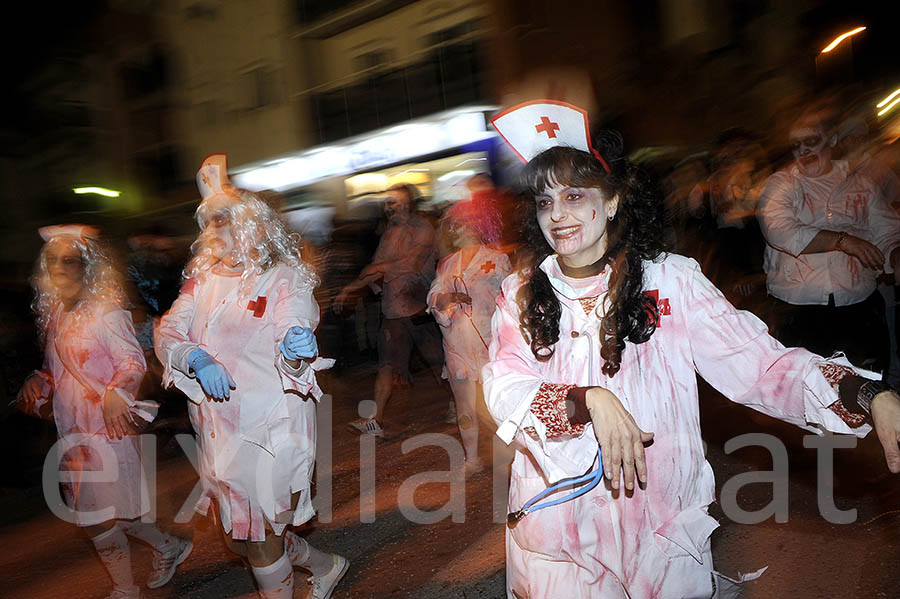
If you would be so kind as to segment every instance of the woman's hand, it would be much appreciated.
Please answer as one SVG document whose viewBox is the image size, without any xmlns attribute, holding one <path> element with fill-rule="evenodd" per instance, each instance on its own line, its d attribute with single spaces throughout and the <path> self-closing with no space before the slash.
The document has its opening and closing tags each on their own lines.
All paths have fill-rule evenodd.
<svg viewBox="0 0 900 599">
<path fill-rule="evenodd" d="M 435 299 L 435 306 L 439 311 L 443 311 L 455 304 L 472 303 L 472 299 L 468 294 L 453 292 L 451 293 L 446 293 L 438 294 Z"/>
<path fill-rule="evenodd" d="M 590 414 L 596 438 L 601 449 L 604 473 L 615 490 L 619 488 L 620 471 L 624 471 L 624 481 L 626 489 L 630 490 L 634 489 L 634 476 L 636 471 L 639 483 L 647 483 L 647 471 L 643 445 L 653 439 L 653 433 L 641 431 L 630 414 L 622 405 L 615 395 L 603 388 L 595 387 L 588 390 L 586 396 L 586 404 Z"/>
<path fill-rule="evenodd" d="M 103 415 L 108 437 L 111 439 L 116 439 L 120 440 L 126 436 L 137 432 L 135 424 L 130 415 L 128 405 L 119 393 L 109 388 L 104 395 L 103 400 Z"/>
<path fill-rule="evenodd" d="M 900 442 L 900 396 L 892 391 L 885 391 L 875 396 L 872 401 L 870 407 L 875 430 L 879 440 L 883 446 L 885 457 L 888 467 L 892 473 L 900 473 L 900 450 L 898 446 Z"/>
<path fill-rule="evenodd" d="M 37 373 L 31 375 L 26 379 L 17 395 L 16 401 L 21 410 L 29 414 L 36 415 L 35 406 L 43 397 L 42 393 L 45 380 Z"/>
</svg>

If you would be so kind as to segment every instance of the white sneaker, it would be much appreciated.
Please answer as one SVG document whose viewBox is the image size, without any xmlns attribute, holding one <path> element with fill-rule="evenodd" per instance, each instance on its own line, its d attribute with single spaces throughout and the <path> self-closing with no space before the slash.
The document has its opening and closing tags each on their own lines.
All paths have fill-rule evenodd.
<svg viewBox="0 0 900 599">
<path fill-rule="evenodd" d="M 332 554 L 333 561 L 333 565 L 330 571 L 324 575 L 319 577 L 313 576 L 309 577 L 308 581 L 313 587 L 311 599 L 329 599 L 336 587 L 347 571 L 349 567 L 349 561 L 345 558 L 336 554 Z"/>
<path fill-rule="evenodd" d="M 105 599 L 141 599 L 142 595 L 139 587 L 135 586 L 129 590 L 125 590 L 114 588 L 110 594 Z"/>
<path fill-rule="evenodd" d="M 380 424 L 373 418 L 362 418 L 349 422 L 347 425 L 361 433 L 379 437 L 383 435 L 384 431 Z"/>
<path fill-rule="evenodd" d="M 185 539 L 180 539 L 170 547 L 166 552 L 160 552 L 154 551 L 152 570 L 147 582 L 147 587 L 153 589 L 163 586 L 171 580 L 175 572 L 178 565 L 185 561 L 191 552 L 193 545 L 192 541 Z"/>
</svg>

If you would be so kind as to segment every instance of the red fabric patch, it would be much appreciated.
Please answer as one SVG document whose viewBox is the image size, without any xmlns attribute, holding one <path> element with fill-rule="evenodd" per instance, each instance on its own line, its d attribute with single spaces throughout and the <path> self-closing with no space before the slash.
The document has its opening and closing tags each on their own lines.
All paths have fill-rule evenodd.
<svg viewBox="0 0 900 599">
<path fill-rule="evenodd" d="M 182 294 L 188 293 L 192 293 L 196 285 L 196 281 L 194 278 L 190 278 L 183 283 L 180 289 L 179 293 Z"/>
<path fill-rule="evenodd" d="M 576 385 L 542 383 L 540 388 L 530 407 L 531 412 L 545 425 L 547 438 L 553 438 L 565 436 L 580 436 L 584 430 L 584 424 L 572 425 L 569 421 L 566 403 L 567 393 Z"/>
<path fill-rule="evenodd" d="M 247 309 L 252 311 L 254 317 L 260 318 L 264 315 L 266 307 L 267 301 L 265 296 L 259 296 L 255 301 L 251 300 L 248 305 Z"/>
<path fill-rule="evenodd" d="M 580 304 L 586 315 L 590 315 L 596 306 L 599 296 L 592 296 L 594 297 L 579 298 L 578 300 Z"/>
<path fill-rule="evenodd" d="M 659 293 L 658 289 L 644 291 L 644 295 L 651 299 L 657 306 L 658 314 L 656 325 L 657 327 L 661 327 L 661 322 L 662 316 L 671 315 L 671 306 L 668 298 L 659 299 Z"/>
<path fill-rule="evenodd" d="M 486 261 L 488 262 L 483 263 L 481 267 L 481 268 L 486 274 L 488 273 L 495 268 L 495 264 L 491 261 Z"/>
<path fill-rule="evenodd" d="M 855 374 L 855 372 L 849 368 L 839 365 L 825 362 L 819 365 L 820 370 L 834 391 L 839 394 L 839 388 L 841 380 L 846 376 Z M 837 415 L 851 428 L 856 428 L 864 424 L 866 417 L 864 414 L 855 414 L 850 412 L 845 408 L 840 400 L 830 404 L 829 409 Z"/>
</svg>

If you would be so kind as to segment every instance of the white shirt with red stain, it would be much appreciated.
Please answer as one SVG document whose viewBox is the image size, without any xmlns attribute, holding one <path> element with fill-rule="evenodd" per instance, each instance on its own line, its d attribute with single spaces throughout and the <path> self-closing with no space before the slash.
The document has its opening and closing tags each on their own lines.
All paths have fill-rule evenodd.
<svg viewBox="0 0 900 599">
<path fill-rule="evenodd" d="M 832 161 L 832 172 L 815 178 L 803 176 L 795 165 L 774 174 L 767 181 L 760 200 L 759 219 L 767 244 L 764 261 L 769 294 L 794 305 L 826 305 L 832 293 L 837 306 L 851 305 L 863 301 L 874 292 L 879 271 L 863 267 L 858 259 L 839 251 L 805 254 L 801 253 L 821 230 L 845 232 L 874 244 L 885 255 L 884 272 L 891 273 L 890 254 L 900 243 L 900 218 L 884 198 L 878 185 L 862 172 L 851 176 L 847 161 Z"/>
<path fill-rule="evenodd" d="M 501 283 L 511 271 L 510 260 L 501 252 L 484 245 L 480 245 L 468 264 L 463 268 L 461 251 L 457 251 L 443 258 L 438 264 L 437 273 L 427 297 L 428 309 L 441 327 L 445 360 L 446 376 L 458 379 L 480 380 L 482 368 L 488 359 L 488 349 L 491 339 L 491 321 Z M 471 304 L 453 303 L 441 311 L 436 308 L 436 297 L 444 293 L 465 293 L 472 298 Z"/>
<path fill-rule="evenodd" d="M 137 518 L 148 510 L 141 503 L 142 472 L 138 436 L 129 436 L 121 440 L 108 439 L 103 416 L 103 398 L 108 390 L 116 391 L 129 405 L 133 405 L 146 368 L 144 354 L 136 338 L 130 313 L 117 306 L 103 303 L 91 303 L 77 307 L 73 312 L 57 311 L 52 320 L 46 337 L 45 366 L 41 376 L 53 387 L 53 415 L 64 453 L 60 470 L 68 470 L 72 481 L 63 483 L 63 489 L 68 505 L 76 510 L 75 523 L 80 526 L 94 525 L 113 518 Z M 118 467 L 116 480 L 107 482 L 81 482 L 81 473 L 93 470 L 112 472 Z"/>
<path fill-rule="evenodd" d="M 413 316 L 426 310 L 426 296 L 435 274 L 435 232 L 430 223 L 418 214 L 412 214 L 406 224 L 391 225 L 385 230 L 371 264 L 384 266 L 384 294 L 382 300 L 382 312 L 386 318 L 397 318 Z"/>
<path fill-rule="evenodd" d="M 585 473 L 595 465 L 598 445 L 591 426 L 571 426 L 566 416 L 565 395 L 570 387 L 602 386 L 613 392 L 641 429 L 656 434 L 646 453 L 648 477 L 647 488 L 614 495 L 605 482 L 581 498 L 530 514 L 508 533 L 508 587 L 523 596 L 620 597 L 625 590 L 630 598 L 698 596 L 711 589 L 708 539 L 718 523 L 706 513 L 715 491 L 713 472 L 705 458 L 700 430 L 697 373 L 729 399 L 814 432 L 826 430 L 863 436 L 871 429 L 865 425 L 852 428 L 830 407 L 837 399 L 836 389 L 820 365 L 850 366 L 845 360 L 826 360 L 801 348 L 787 349 L 767 334 L 767 326 L 752 314 L 736 310 L 704 276 L 695 260 L 670 254 L 645 264 L 644 288 L 659 301 L 660 315 L 657 329 L 647 342 L 636 345 L 626 341 L 620 370 L 612 379 L 603 374 L 598 331 L 608 292 L 608 270 L 587 280 L 564 277 L 552 255 L 539 266 L 548 276 L 562 307 L 559 336 L 550 360 L 537 361 L 520 327 L 517 293 L 525 282 L 519 273 L 504 280 L 494 316 L 490 361 L 483 370 L 486 402 L 499 427 L 497 433 L 507 444 L 516 441 L 519 447 L 512 468 L 509 508 L 516 510 L 550 483 Z"/>
<path fill-rule="evenodd" d="M 290 511 L 291 492 L 300 492 L 300 500 L 290 520 L 295 526 L 313 517 L 309 485 L 314 466 L 316 437 L 315 402 L 323 394 L 316 381 L 315 371 L 330 367 L 334 361 L 320 358 L 295 370 L 283 361 L 279 346 L 287 330 L 294 326 L 316 328 L 320 311 L 312 296 L 313 286 L 310 275 L 282 263 L 249 281 L 249 293 L 242 291 L 240 277 L 209 272 L 200 279 L 187 281 L 169 312 L 163 316 L 156 332 L 156 351 L 164 367 L 163 384 L 176 386 L 190 398 L 189 413 L 200 444 L 199 469 L 204 491 L 195 508 L 205 514 L 212 497 L 217 499 L 224 529 L 236 539 L 264 540 L 266 521 L 279 534 L 286 522 L 275 523 L 276 515 Z M 237 385 L 227 401 L 209 401 L 188 365 L 189 355 L 199 347 L 225 366 Z"/>
</svg>

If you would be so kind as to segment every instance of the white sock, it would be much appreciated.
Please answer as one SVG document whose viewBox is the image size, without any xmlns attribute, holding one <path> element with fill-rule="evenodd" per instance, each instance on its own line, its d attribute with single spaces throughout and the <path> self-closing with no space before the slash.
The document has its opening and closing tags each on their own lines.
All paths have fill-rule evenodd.
<svg viewBox="0 0 900 599">
<path fill-rule="evenodd" d="M 158 552 L 164 553 L 171 547 L 177 544 L 178 538 L 164 532 L 153 524 L 139 521 L 141 520 L 133 521 L 120 520 L 116 525 L 129 536 L 133 537 L 149 545 Z"/>
<path fill-rule="evenodd" d="M 135 588 L 132 573 L 132 568 L 130 558 L 130 549 L 127 538 L 120 529 L 114 527 L 109 530 L 96 536 L 91 539 L 102 562 L 112 580 L 115 589 L 123 591 L 129 591 Z"/>
<path fill-rule="evenodd" d="M 291 599 L 293 594 L 294 578 L 292 564 L 286 553 L 283 553 L 281 557 L 272 564 L 264 567 L 250 567 L 259 588 L 261 599 Z"/>
<path fill-rule="evenodd" d="M 315 576 L 322 576 L 330 571 L 334 564 L 334 559 L 331 554 L 320 551 L 311 546 L 305 539 L 290 531 L 285 531 L 285 554 L 288 555 L 293 566 L 301 567 L 307 569 Z"/>
</svg>

